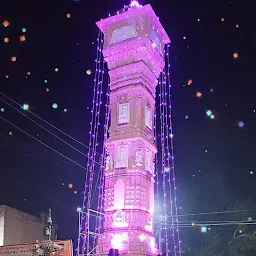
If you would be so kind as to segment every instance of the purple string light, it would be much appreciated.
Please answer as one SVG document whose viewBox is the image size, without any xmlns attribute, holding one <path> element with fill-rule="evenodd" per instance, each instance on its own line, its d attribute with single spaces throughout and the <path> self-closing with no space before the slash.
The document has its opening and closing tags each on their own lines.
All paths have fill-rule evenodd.
<svg viewBox="0 0 256 256">
<path fill-rule="evenodd" d="M 173 209 L 172 190 L 171 180 L 171 176 L 170 169 L 171 167 L 169 145 L 169 139 L 168 114 L 168 110 L 169 110 L 168 106 L 170 103 L 168 105 L 167 98 L 166 78 L 166 74 L 164 71 L 162 74 L 163 78 L 162 87 L 162 96 L 164 121 L 164 136 L 163 134 L 165 145 L 165 164 L 166 162 L 165 168 L 167 168 L 168 172 L 168 180 L 169 190 L 170 194 L 167 196 L 171 197 L 169 198 L 170 202 L 170 212 L 172 224 L 171 228 L 172 232 L 173 245 L 174 249 L 174 255 L 176 256 L 176 244 L 175 233 L 173 227 L 174 222 Z M 169 254 L 169 250 L 168 248 L 168 252 Z"/>
<path fill-rule="evenodd" d="M 173 132 L 172 118 L 172 114 L 171 95 L 171 89 L 170 70 L 171 65 L 170 64 L 170 45 L 167 45 L 166 48 L 167 48 L 166 52 L 167 64 L 167 76 L 169 103 L 169 110 L 168 121 L 169 119 L 168 125 L 170 132 L 171 156 L 172 176 L 173 186 L 174 202 L 175 214 L 176 230 L 178 241 L 178 255 L 182 256 L 181 255 L 181 243 L 179 231 L 178 213 L 177 200 L 176 182 L 175 173 L 174 154 Z M 171 183 L 171 178 L 170 181 Z"/>
<path fill-rule="evenodd" d="M 78 246 L 77 250 L 79 254 L 85 254 L 85 250 L 89 248 L 89 219 L 88 210 L 90 209 L 91 199 L 91 194 L 93 179 L 95 163 L 95 159 L 97 143 L 98 132 L 97 132 L 99 120 L 98 118 L 100 110 L 101 102 L 100 100 L 101 92 L 99 96 L 99 87 L 101 84 L 99 80 L 101 71 L 100 68 L 102 53 L 101 53 L 103 46 L 102 34 L 99 30 L 97 41 L 97 56 L 95 60 L 95 75 L 94 79 L 93 98 L 91 114 L 92 115 L 90 124 L 89 141 L 89 145 L 87 165 L 88 172 L 86 173 L 85 180 L 84 195 L 82 212 L 80 214 L 80 224 L 81 230 L 79 230 Z M 86 233 L 88 234 L 86 237 Z"/>
<path fill-rule="evenodd" d="M 104 141 L 102 154 L 101 158 L 101 162 L 100 175 L 98 176 L 100 179 L 100 183 L 98 189 L 98 198 L 97 209 L 96 224 L 95 233 L 100 234 L 101 227 L 102 221 L 102 215 L 99 213 L 102 213 L 104 209 L 103 210 L 104 190 L 105 172 L 105 168 L 106 150 L 105 143 L 107 139 L 107 135 L 109 123 L 109 118 L 110 110 L 109 103 L 110 83 L 108 83 L 108 87 L 106 95 L 105 113 L 104 130 Z M 95 247 L 97 238 L 96 239 L 96 235 L 94 238 L 93 247 Z M 102 76 L 102 82 L 103 80 L 103 74 Z M 95 191 L 97 187 L 97 185 L 96 184 Z"/>
<path fill-rule="evenodd" d="M 163 74 L 160 75 L 159 83 L 160 91 L 159 95 L 160 101 L 160 114 L 161 134 L 161 160 L 162 168 L 163 188 L 163 199 L 164 205 L 163 203 L 164 211 L 164 221 L 165 239 L 166 253 L 168 253 L 169 242 L 168 238 L 167 223 L 167 201 L 166 184 L 165 165 L 165 148 L 164 129 L 164 104 L 162 95 L 163 85 Z"/>
</svg>

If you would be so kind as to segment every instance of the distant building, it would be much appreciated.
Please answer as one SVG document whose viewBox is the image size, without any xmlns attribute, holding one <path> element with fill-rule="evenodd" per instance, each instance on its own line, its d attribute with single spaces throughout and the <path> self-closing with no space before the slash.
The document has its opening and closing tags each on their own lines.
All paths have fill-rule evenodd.
<svg viewBox="0 0 256 256">
<path fill-rule="evenodd" d="M 41 218 L 37 217 L 31 215 L 15 209 L 4 205 L 0 205 L 0 246 L 20 244 L 29 243 L 35 242 L 37 240 L 41 241 L 46 240 L 45 234 L 46 220 L 46 215 L 42 214 Z"/>
</svg>

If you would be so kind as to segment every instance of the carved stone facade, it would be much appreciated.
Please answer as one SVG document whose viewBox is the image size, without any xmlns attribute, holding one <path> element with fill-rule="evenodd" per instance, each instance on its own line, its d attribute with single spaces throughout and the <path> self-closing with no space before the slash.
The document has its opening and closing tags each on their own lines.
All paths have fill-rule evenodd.
<svg viewBox="0 0 256 256">
<path fill-rule="evenodd" d="M 158 255 L 158 251 L 153 234 L 154 190 L 154 165 L 156 150 L 154 134 L 154 120 L 157 79 L 164 66 L 163 52 L 164 44 L 171 42 L 150 5 L 140 8 L 132 8 L 128 11 L 101 21 L 97 24 L 104 34 L 104 57 L 108 65 L 110 78 L 110 99 L 111 125 L 109 131 L 109 137 L 105 145 L 107 150 L 105 177 L 105 199 L 104 203 L 105 213 L 104 232 L 98 240 L 97 255 L 108 255 L 110 248 L 119 249 L 120 255 Z"/>
</svg>

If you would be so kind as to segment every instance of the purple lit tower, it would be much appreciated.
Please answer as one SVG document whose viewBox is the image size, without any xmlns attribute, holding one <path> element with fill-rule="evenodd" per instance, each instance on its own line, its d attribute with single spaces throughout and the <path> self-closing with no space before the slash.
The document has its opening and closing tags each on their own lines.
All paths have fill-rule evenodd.
<svg viewBox="0 0 256 256">
<path fill-rule="evenodd" d="M 120 255 L 159 255 L 153 234 L 154 192 L 154 165 L 156 150 L 154 133 L 155 95 L 158 77 L 164 67 L 164 47 L 170 40 L 150 5 L 140 6 L 137 1 L 132 1 L 128 9 L 96 23 L 104 35 L 104 44 L 103 55 L 108 65 L 110 78 L 110 109 L 111 117 L 110 122 L 109 137 L 105 145 L 107 150 L 105 173 L 104 209 L 105 213 L 104 232 L 99 238 L 96 255 L 108 255 L 110 249 L 118 249 Z"/>
</svg>

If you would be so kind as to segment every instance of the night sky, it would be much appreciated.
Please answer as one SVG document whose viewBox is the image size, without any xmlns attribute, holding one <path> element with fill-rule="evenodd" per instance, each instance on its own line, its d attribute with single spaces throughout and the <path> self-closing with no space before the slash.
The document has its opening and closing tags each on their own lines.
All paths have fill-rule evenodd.
<svg viewBox="0 0 256 256">
<path fill-rule="evenodd" d="M 1 2 L 0 16 L 0 92 L 6 94 L 10 99 L 0 94 L 0 117 L 14 124 L 17 128 L 0 119 L 0 171 L 1 175 L 0 202 L 32 214 L 46 212 L 51 208 L 58 224 L 60 238 L 75 238 L 78 230 L 76 207 L 82 204 L 84 169 L 75 165 L 19 130 L 20 129 L 65 155 L 82 166 L 86 166 L 86 157 L 66 145 L 17 111 L 18 110 L 86 154 L 88 149 L 65 136 L 34 116 L 20 109 L 11 99 L 21 104 L 29 104 L 29 110 L 84 144 L 88 145 L 88 139 L 96 50 L 96 40 L 98 31 L 95 22 L 122 8 L 129 0 L 88 1 L 84 0 L 29 1 L 10 0 Z M 237 200 L 255 197 L 256 167 L 255 149 L 256 135 L 256 90 L 253 72 L 255 54 L 253 50 L 254 31 L 250 2 L 244 1 L 155 0 L 150 1 L 171 39 L 172 90 L 173 117 L 178 203 L 183 209 L 183 213 L 193 213 L 222 210 Z M 210 109 L 215 119 L 209 118 L 206 113 Z M 10 24 L 6 27 L 2 24 L 6 19 Z M 91 76 L 86 73 L 87 69 L 93 70 Z M 52 106 L 53 102 L 59 105 L 55 110 Z M 74 188 L 68 188 L 68 184 L 72 184 Z"/>
</svg>

